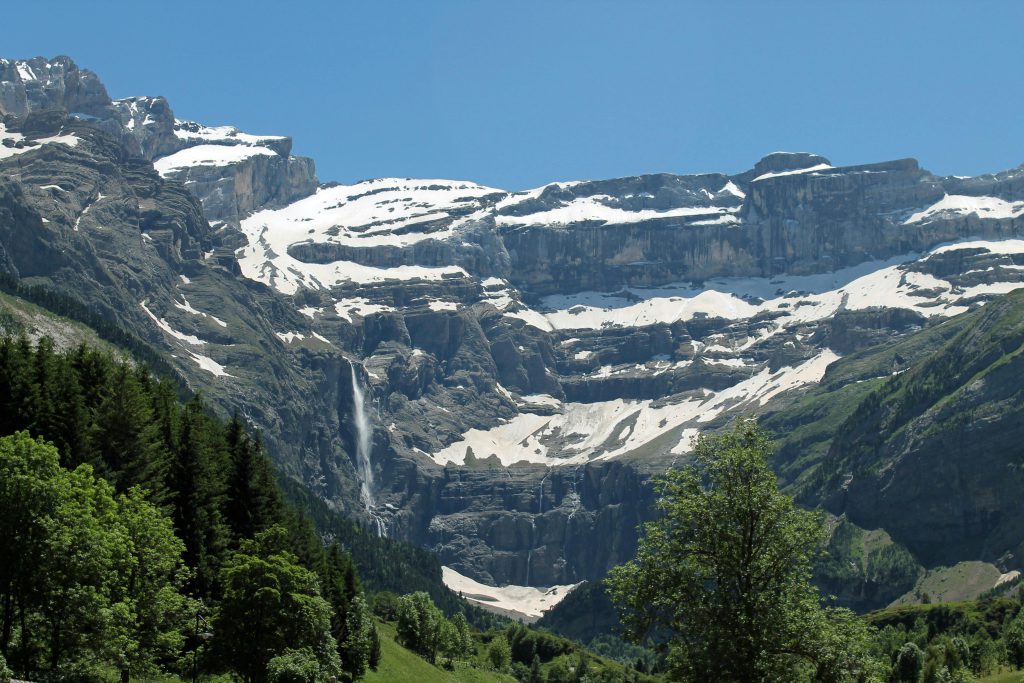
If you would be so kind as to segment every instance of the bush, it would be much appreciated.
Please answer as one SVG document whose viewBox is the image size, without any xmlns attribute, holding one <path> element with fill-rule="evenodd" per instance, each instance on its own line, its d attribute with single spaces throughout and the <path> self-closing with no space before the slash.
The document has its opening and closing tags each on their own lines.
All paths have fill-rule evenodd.
<svg viewBox="0 0 1024 683">
<path fill-rule="evenodd" d="M 372 609 L 373 613 L 385 621 L 394 621 L 398 618 L 399 596 L 391 591 L 384 591 L 374 595 L 372 599 Z"/>
<path fill-rule="evenodd" d="M 285 653 L 270 660 L 267 667 L 267 679 L 269 683 L 316 683 L 320 679 L 321 669 L 317 658 L 310 648 L 303 648 L 298 650 L 286 650 Z"/>
<path fill-rule="evenodd" d="M 0 683 L 10 683 L 11 679 L 13 675 L 12 671 L 8 667 L 6 661 L 2 655 L 0 655 Z"/>
</svg>

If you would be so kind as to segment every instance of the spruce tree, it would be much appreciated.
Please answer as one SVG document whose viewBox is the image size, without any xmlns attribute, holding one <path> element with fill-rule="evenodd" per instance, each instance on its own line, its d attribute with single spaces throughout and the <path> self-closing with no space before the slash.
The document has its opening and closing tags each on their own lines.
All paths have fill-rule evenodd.
<svg viewBox="0 0 1024 683">
<path fill-rule="evenodd" d="M 93 451 L 99 455 L 117 490 L 122 492 L 133 486 L 140 486 L 148 491 L 153 501 L 163 503 L 167 500 L 166 482 L 169 465 L 169 456 L 161 441 L 160 435 L 153 419 L 151 402 L 147 392 L 135 371 L 126 364 L 120 364 L 115 367 L 108 384 L 106 394 L 96 408 L 94 421 L 90 436 Z"/>
<path fill-rule="evenodd" d="M 263 452 L 261 439 L 249 436 L 236 413 L 228 425 L 225 437 L 228 457 L 228 469 L 226 477 L 226 492 L 225 519 L 236 539 L 250 537 L 255 534 L 283 521 L 281 497 L 268 459 Z"/>
<path fill-rule="evenodd" d="M 224 542 L 225 530 L 220 513 L 222 486 L 217 466 L 220 460 L 208 429 L 201 401 L 196 398 L 188 403 L 181 417 L 174 462 L 171 468 L 169 483 L 174 493 L 173 516 L 177 533 L 184 543 L 186 563 L 196 571 L 195 587 L 201 596 L 210 596 L 214 594 L 219 557 L 225 546 Z"/>
</svg>

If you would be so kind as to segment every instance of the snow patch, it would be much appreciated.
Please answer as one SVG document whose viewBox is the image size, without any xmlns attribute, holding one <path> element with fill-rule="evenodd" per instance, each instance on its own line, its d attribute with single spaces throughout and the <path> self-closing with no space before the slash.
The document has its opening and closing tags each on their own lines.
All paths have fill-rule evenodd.
<svg viewBox="0 0 1024 683">
<path fill-rule="evenodd" d="M 61 144 L 71 147 L 76 147 L 81 139 L 73 134 L 60 134 L 28 141 L 37 144 L 25 144 L 26 140 L 23 134 L 7 131 L 4 123 L 0 121 L 0 160 L 42 148 L 45 144 Z M 14 146 L 20 143 L 24 145 L 20 147 Z M 12 146 L 4 144 L 7 140 Z"/>
<path fill-rule="evenodd" d="M 393 311 L 392 307 L 385 305 L 374 303 L 363 297 L 356 297 L 352 298 L 345 298 L 335 304 L 335 312 L 342 318 L 351 323 L 353 315 L 364 317 L 380 312 Z"/>
<path fill-rule="evenodd" d="M 276 151 L 263 147 L 236 145 L 232 146 L 207 144 L 194 146 L 156 160 L 153 164 L 158 173 L 164 178 L 192 167 L 203 166 L 225 166 L 242 162 L 256 156 L 277 156 Z"/>
<path fill-rule="evenodd" d="M 149 309 L 145 300 L 139 303 L 141 307 L 160 329 L 170 336 L 178 340 L 189 344 L 198 346 L 205 345 L 207 342 L 193 335 L 187 335 L 176 330 L 167 323 L 165 319 L 159 318 Z"/>
<path fill-rule="evenodd" d="M 275 332 L 275 335 L 285 343 L 288 344 L 294 341 L 300 341 L 308 337 L 300 332 L 287 332 L 283 333 Z"/>
<path fill-rule="evenodd" d="M 564 206 L 523 216 L 499 215 L 495 218 L 497 225 L 568 225 L 581 222 L 599 221 L 605 224 L 625 224 L 664 218 L 699 216 L 719 216 L 735 213 L 739 207 L 682 207 L 660 211 L 646 209 L 640 210 L 626 210 L 605 204 L 598 200 L 612 200 L 612 197 L 605 195 L 576 198 Z"/>
<path fill-rule="evenodd" d="M 177 308 L 193 315 L 205 318 L 209 318 L 223 328 L 227 328 L 227 323 L 213 315 L 198 310 L 191 306 L 187 299 L 182 295 L 183 303 L 173 302 L 173 305 Z"/>
<path fill-rule="evenodd" d="M 505 467 L 521 462 L 555 465 L 572 465 L 615 458 L 637 450 L 656 440 L 709 421 L 728 410 L 760 408 L 778 394 L 820 381 L 828 365 L 838 359 L 838 355 L 827 349 L 816 356 L 794 367 L 784 367 L 772 373 L 768 368 L 722 391 L 708 392 L 702 397 L 690 397 L 674 403 L 647 400 L 637 401 L 618 399 L 602 402 L 561 404 L 562 413 L 551 415 L 521 414 L 491 429 L 470 429 L 458 440 L 430 456 L 438 464 L 464 464 L 470 451 L 476 459 L 496 458 Z"/>
<path fill-rule="evenodd" d="M 334 244 L 354 247 L 407 246 L 426 239 L 442 240 L 453 236 L 460 227 L 483 215 L 479 209 L 481 197 L 502 191 L 462 181 L 397 179 L 387 178 L 320 189 L 314 194 L 281 209 L 261 211 L 242 221 L 241 228 L 249 243 L 236 253 L 243 276 L 260 281 L 286 294 L 293 294 L 301 288 L 322 290 L 343 282 L 369 283 L 390 280 L 434 280 L 466 273 L 461 267 L 400 266 L 393 268 L 379 268 L 342 260 L 329 263 L 305 263 L 291 256 L 287 249 L 296 244 Z"/>
<path fill-rule="evenodd" d="M 801 174 L 811 173 L 819 171 L 826 170 L 833 168 L 830 164 L 822 163 L 806 168 L 786 171 L 766 173 L 756 177 L 750 182 L 756 182 L 777 177 Z"/>
<path fill-rule="evenodd" d="M 987 249 L 998 254 L 1024 254 L 1024 239 L 994 241 L 968 240 L 940 246 L 925 255 L 912 253 L 880 261 L 871 261 L 828 273 L 794 276 L 782 274 L 771 278 L 716 278 L 698 286 L 691 283 L 677 283 L 655 288 L 631 288 L 625 293 L 582 292 L 569 295 L 552 295 L 542 299 L 538 310 L 528 309 L 506 314 L 521 317 L 540 329 L 551 330 L 600 329 L 610 327 L 632 327 L 689 320 L 698 315 L 736 320 L 747 319 L 761 313 L 774 313 L 771 323 L 775 332 L 764 333 L 752 343 L 794 324 L 811 322 L 831 317 L 839 310 L 859 310 L 875 307 L 902 308 L 915 311 L 927 317 L 956 315 L 967 310 L 959 301 L 977 296 L 1007 293 L 1024 285 L 1017 282 L 998 282 L 959 290 L 946 280 L 907 269 L 907 264 L 934 254 L 963 249 Z M 920 291 L 934 292 L 928 297 L 919 296 Z"/>
<path fill-rule="evenodd" d="M 223 366 L 212 359 L 206 356 L 190 351 L 188 351 L 190 357 L 201 369 L 211 373 L 215 376 L 222 377 L 233 377 L 233 375 L 228 374 L 225 370 Z"/>
<path fill-rule="evenodd" d="M 258 146 L 276 142 L 286 139 L 285 136 L 261 136 L 244 133 L 232 126 L 209 127 L 190 121 L 175 120 L 175 126 L 174 135 L 181 140 L 191 143 L 219 143 L 227 145 Z"/>
<path fill-rule="evenodd" d="M 463 575 L 448 566 L 442 566 L 442 578 L 445 585 L 454 592 L 461 593 L 464 599 L 476 605 L 506 613 L 512 613 L 526 617 L 526 621 L 538 620 L 543 614 L 564 599 L 578 584 L 559 585 L 548 588 L 539 588 L 528 586 L 509 585 L 498 587 L 488 586 Z"/>
<path fill-rule="evenodd" d="M 997 587 L 1003 584 L 1014 580 L 1018 578 L 1022 573 L 1018 570 L 1013 570 L 1001 574 L 996 581 L 993 587 Z"/>
<path fill-rule="evenodd" d="M 741 199 L 745 199 L 746 194 L 730 179 L 723 188 L 719 190 L 717 194 L 720 194 L 724 193 L 729 194 Z"/>
<path fill-rule="evenodd" d="M 959 216 L 973 215 L 983 219 L 1012 219 L 1024 215 L 1024 201 L 1010 202 L 997 197 L 981 196 L 947 195 L 940 200 L 922 211 L 913 214 L 904 224 L 908 225 L 923 222 L 933 217 L 944 218 Z"/>
</svg>

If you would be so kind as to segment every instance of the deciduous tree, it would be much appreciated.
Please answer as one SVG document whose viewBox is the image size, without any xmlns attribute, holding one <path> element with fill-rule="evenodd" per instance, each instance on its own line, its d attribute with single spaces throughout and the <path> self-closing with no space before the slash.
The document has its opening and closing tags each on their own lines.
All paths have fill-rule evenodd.
<svg viewBox="0 0 1024 683">
<path fill-rule="evenodd" d="M 799 508 L 778 489 L 776 477 L 767 465 L 771 451 L 769 436 L 750 421 L 739 421 L 732 431 L 716 437 L 700 437 L 690 466 L 668 472 L 657 482 L 659 519 L 646 525 L 635 561 L 614 569 L 608 582 L 630 635 L 639 640 L 653 632 L 668 639 L 670 671 L 676 680 L 736 682 L 815 680 L 869 680 L 873 666 L 863 647 L 848 642 L 856 639 L 850 618 L 823 610 L 818 592 L 810 583 L 812 562 L 824 542 L 824 528 L 817 514 Z"/>
</svg>

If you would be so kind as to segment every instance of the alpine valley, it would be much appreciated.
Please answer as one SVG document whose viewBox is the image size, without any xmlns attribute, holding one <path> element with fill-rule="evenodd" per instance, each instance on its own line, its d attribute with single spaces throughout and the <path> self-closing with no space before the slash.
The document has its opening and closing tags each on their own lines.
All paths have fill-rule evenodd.
<svg viewBox="0 0 1024 683">
<path fill-rule="evenodd" d="M 776 469 L 790 494 L 831 514 L 832 550 L 817 579 L 843 603 L 861 610 L 921 599 L 923 592 L 946 599 L 975 597 L 1016 577 L 1024 562 L 1023 410 L 1024 288 L 1024 167 L 977 177 L 935 177 L 911 158 L 842 168 L 812 153 L 772 152 L 741 174 L 655 175 L 561 182 L 515 193 L 462 180 L 383 178 L 345 185 L 318 180 L 313 160 L 291 155 L 292 139 L 178 119 L 161 96 L 111 100 L 97 75 L 59 57 L 0 61 L 0 255 L 6 315 L 66 346 L 77 340 L 19 301 L 51 291 L 78 301 L 87 318 L 114 324 L 225 415 L 237 413 L 260 432 L 282 475 L 377 533 L 429 548 L 441 558 L 448 586 L 496 610 L 535 619 L 581 582 L 597 580 L 636 552 L 638 525 L 653 515 L 650 477 L 686 459 L 697 434 L 722 428 L 737 416 L 757 416 L 777 437 Z"/>
</svg>

